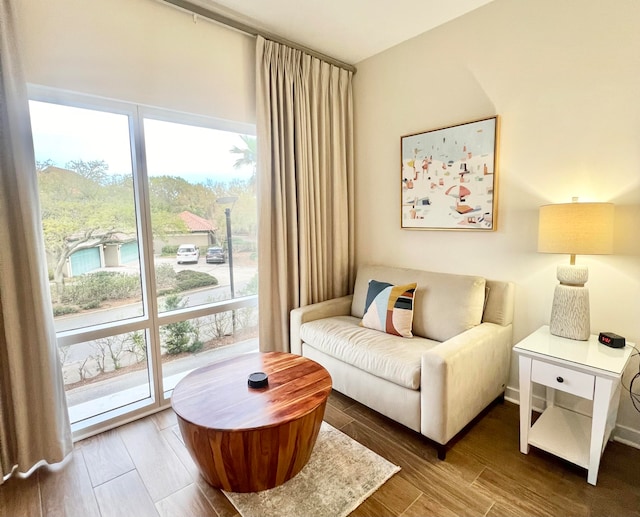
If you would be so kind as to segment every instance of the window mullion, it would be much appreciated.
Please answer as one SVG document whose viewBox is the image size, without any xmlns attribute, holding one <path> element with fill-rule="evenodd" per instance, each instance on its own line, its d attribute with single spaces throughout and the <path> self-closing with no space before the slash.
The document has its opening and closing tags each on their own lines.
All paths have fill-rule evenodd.
<svg viewBox="0 0 640 517">
<path fill-rule="evenodd" d="M 153 234 L 152 230 L 144 134 L 143 116 L 140 108 L 136 106 L 135 115 L 131 121 L 131 145 L 134 165 L 133 169 L 134 183 L 134 191 L 137 209 L 138 226 L 141 240 L 143 244 L 140 248 L 143 277 L 142 287 L 144 308 L 150 324 L 148 332 L 149 352 L 149 372 L 155 401 L 162 402 L 163 387 L 159 328 L 157 317 L 158 313 L 158 303 L 154 270 L 153 243 Z"/>
</svg>

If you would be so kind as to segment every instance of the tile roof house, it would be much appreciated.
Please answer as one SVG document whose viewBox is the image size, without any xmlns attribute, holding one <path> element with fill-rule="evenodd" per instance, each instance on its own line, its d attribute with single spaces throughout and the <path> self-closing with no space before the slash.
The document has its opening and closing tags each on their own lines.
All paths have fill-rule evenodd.
<svg viewBox="0 0 640 517">
<path fill-rule="evenodd" d="M 209 232 L 214 233 L 217 229 L 214 223 L 188 211 L 184 211 L 177 215 L 184 221 L 190 232 L 196 233 L 205 232 Z"/>
<path fill-rule="evenodd" d="M 161 242 L 156 242 L 156 246 L 178 246 L 181 244 L 192 243 L 201 248 L 213 245 L 217 243 L 216 233 L 218 229 L 215 222 L 208 220 L 189 211 L 183 211 L 177 215 L 186 225 L 188 231 L 183 233 L 168 235 L 163 238 Z"/>
</svg>

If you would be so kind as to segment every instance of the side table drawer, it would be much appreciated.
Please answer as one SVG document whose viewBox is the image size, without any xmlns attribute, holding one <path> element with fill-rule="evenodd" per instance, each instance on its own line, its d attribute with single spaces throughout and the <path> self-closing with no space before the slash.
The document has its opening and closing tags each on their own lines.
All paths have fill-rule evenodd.
<svg viewBox="0 0 640 517">
<path fill-rule="evenodd" d="M 534 382 L 581 397 L 586 399 L 593 400 L 595 381 L 595 377 L 589 374 L 575 371 L 570 369 L 536 360 L 532 360 L 531 379 Z"/>
</svg>

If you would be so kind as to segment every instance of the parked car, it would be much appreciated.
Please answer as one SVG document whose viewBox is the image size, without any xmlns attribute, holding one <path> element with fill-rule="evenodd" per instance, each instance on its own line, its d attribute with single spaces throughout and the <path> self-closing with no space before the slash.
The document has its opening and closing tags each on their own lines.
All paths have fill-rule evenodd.
<svg viewBox="0 0 640 517">
<path fill-rule="evenodd" d="M 193 263 L 197 263 L 199 259 L 199 249 L 196 245 L 192 244 L 184 244 L 179 246 L 177 253 L 177 262 L 178 264 L 190 262 Z"/>
<path fill-rule="evenodd" d="M 226 255 L 221 247 L 208 247 L 206 255 L 206 263 L 225 263 L 226 259 Z"/>
</svg>

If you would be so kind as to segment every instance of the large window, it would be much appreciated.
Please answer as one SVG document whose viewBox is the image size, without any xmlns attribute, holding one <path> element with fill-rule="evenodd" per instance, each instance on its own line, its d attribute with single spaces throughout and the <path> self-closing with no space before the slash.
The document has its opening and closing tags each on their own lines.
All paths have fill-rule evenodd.
<svg viewBox="0 0 640 517">
<path fill-rule="evenodd" d="M 191 370 L 223 356 L 257 349 L 257 219 L 255 181 L 256 140 L 251 126 L 86 97 L 32 88 L 30 105 L 45 244 L 53 312 L 72 425 L 80 433 L 131 412 L 143 413 L 166 404 L 175 384 Z"/>
</svg>

